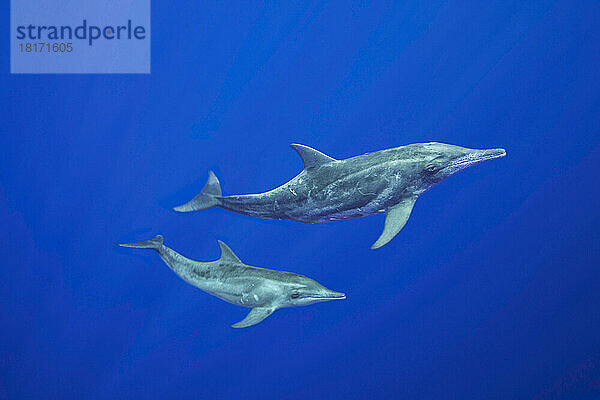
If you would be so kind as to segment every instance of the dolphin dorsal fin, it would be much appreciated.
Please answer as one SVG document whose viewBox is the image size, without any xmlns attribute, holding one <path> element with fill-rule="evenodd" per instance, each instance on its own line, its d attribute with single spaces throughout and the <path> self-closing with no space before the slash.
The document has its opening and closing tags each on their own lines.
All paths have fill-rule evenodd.
<svg viewBox="0 0 600 400">
<path fill-rule="evenodd" d="M 218 239 L 218 243 L 220 247 L 221 251 L 220 261 L 226 261 L 240 263 L 244 264 L 227 245 L 223 242 L 219 240 Z"/>
<path fill-rule="evenodd" d="M 306 170 L 318 167 L 322 165 L 337 160 L 324 154 L 310 147 L 300 144 L 291 144 L 290 146 L 299 154 L 302 159 L 304 163 L 304 169 Z"/>
</svg>

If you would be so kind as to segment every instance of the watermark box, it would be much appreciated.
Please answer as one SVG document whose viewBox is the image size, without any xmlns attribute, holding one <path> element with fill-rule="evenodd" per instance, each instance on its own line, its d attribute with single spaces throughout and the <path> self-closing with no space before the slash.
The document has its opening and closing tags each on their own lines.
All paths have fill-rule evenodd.
<svg viewBox="0 0 600 400">
<path fill-rule="evenodd" d="M 91 1 L 87 0 L 11 0 L 11 58 L 11 73 L 150 73 L 150 0 Z"/>
</svg>

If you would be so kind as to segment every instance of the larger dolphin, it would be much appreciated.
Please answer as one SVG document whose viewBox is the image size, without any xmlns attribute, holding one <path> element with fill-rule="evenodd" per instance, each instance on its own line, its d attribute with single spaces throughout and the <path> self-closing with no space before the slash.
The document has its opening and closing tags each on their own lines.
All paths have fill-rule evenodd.
<svg viewBox="0 0 600 400">
<path fill-rule="evenodd" d="M 159 235 L 151 239 L 141 242 L 119 245 L 123 247 L 154 249 L 168 266 L 185 281 L 196 287 L 230 303 L 251 308 L 251 310 L 245 319 L 233 325 L 234 328 L 247 327 L 258 323 L 266 318 L 278 308 L 307 305 L 328 300 L 345 299 L 345 294 L 329 290 L 313 280 L 298 274 L 255 267 L 244 264 L 225 243 L 219 241 L 221 256 L 218 260 L 211 262 L 196 262 L 181 255 L 163 244 L 163 237 Z"/>
<path fill-rule="evenodd" d="M 506 156 L 505 149 L 476 150 L 443 143 L 432 142 L 412 144 L 365 154 L 346 159 L 337 160 L 305 145 L 291 144 L 292 148 L 297 151 L 304 163 L 304 170 L 293 179 L 275 189 L 258 194 L 223 196 L 219 181 L 211 170 L 207 182 L 201 192 L 186 204 L 173 208 L 180 212 L 197 211 L 217 206 L 239 213 L 264 219 L 291 220 L 308 223 L 320 223 L 387 212 L 383 233 L 371 248 L 378 248 L 388 243 L 403 227 L 407 221 L 417 198 L 431 187 L 459 171 L 487 160 Z"/>
</svg>

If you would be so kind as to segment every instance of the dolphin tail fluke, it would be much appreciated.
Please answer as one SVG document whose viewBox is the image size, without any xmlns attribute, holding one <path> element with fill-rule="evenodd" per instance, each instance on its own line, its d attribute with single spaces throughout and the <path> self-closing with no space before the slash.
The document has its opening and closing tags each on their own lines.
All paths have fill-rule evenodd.
<svg viewBox="0 0 600 400">
<path fill-rule="evenodd" d="M 180 206 L 174 208 L 175 211 L 182 212 L 187 212 L 203 210 L 220 205 L 220 198 L 222 193 L 219 181 L 216 176 L 212 171 L 209 171 L 209 175 L 206 183 L 201 192 L 188 202 Z"/>
<path fill-rule="evenodd" d="M 120 244 L 118 245 L 122 247 L 135 248 L 149 248 L 157 250 L 161 248 L 163 244 L 164 240 L 163 236 L 159 235 L 158 235 L 153 238 L 140 242 L 125 244 Z"/>
</svg>

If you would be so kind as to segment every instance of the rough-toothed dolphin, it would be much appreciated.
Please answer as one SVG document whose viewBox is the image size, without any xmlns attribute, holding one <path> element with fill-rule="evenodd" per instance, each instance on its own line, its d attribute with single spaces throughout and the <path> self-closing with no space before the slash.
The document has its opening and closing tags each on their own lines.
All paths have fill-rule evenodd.
<svg viewBox="0 0 600 400">
<path fill-rule="evenodd" d="M 484 161 L 505 156 L 505 149 L 475 150 L 447 144 L 433 142 L 412 144 L 365 154 L 346 159 L 337 160 L 305 145 L 291 144 L 292 148 L 297 151 L 304 163 L 304 170 L 296 177 L 279 187 L 264 193 L 243 195 L 223 196 L 219 181 L 211 170 L 207 182 L 201 192 L 187 203 L 173 209 L 182 212 L 201 210 L 217 206 L 239 213 L 264 219 L 291 220 L 308 223 L 321 223 L 342 219 L 371 215 L 383 212 L 387 213 L 383 232 L 371 248 L 379 248 L 386 244 L 403 228 L 409 217 L 416 199 L 431 187 L 459 171 Z"/>
<path fill-rule="evenodd" d="M 119 244 L 123 247 L 140 248 L 148 248 L 156 250 L 165 263 L 186 282 L 230 303 L 251 308 L 250 312 L 245 319 L 233 325 L 234 328 L 243 328 L 259 323 L 277 309 L 284 307 L 301 306 L 334 299 L 345 299 L 345 294 L 329 290 L 313 280 L 298 274 L 255 267 L 244 264 L 225 243 L 218 241 L 221 249 L 221 256 L 218 260 L 210 262 L 197 262 L 184 257 L 163 244 L 163 237 L 159 235 L 151 239 L 137 243 L 125 244 Z"/>
</svg>

